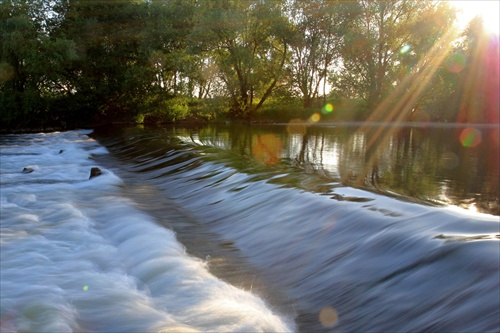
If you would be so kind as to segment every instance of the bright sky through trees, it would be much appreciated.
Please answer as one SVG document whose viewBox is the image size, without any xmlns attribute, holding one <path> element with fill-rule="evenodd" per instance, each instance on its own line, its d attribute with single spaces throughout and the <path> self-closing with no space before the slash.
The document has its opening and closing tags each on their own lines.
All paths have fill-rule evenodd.
<svg viewBox="0 0 500 333">
<path fill-rule="evenodd" d="M 450 1 L 459 11 L 457 18 L 457 22 L 460 28 L 464 29 L 470 21 L 472 19 L 476 16 L 480 16 L 483 20 L 486 30 L 492 33 L 499 34 L 500 28 L 500 0 L 476 1 L 454 0 Z"/>
</svg>

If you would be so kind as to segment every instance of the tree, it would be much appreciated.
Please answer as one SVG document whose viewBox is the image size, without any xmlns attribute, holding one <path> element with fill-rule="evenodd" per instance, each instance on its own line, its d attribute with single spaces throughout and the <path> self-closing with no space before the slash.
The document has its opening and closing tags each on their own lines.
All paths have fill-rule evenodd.
<svg viewBox="0 0 500 333">
<path fill-rule="evenodd" d="M 153 84 L 158 91 L 169 96 L 174 96 L 178 94 L 187 94 L 192 95 L 193 91 L 192 87 L 193 83 L 191 77 L 198 61 L 197 57 L 189 52 L 189 43 L 188 39 L 194 24 L 194 18 L 196 7 L 196 1 L 192 0 L 179 0 L 163 1 L 153 0 L 148 7 L 148 15 L 144 33 L 145 39 L 142 44 L 153 66 L 155 76 Z"/>
<path fill-rule="evenodd" d="M 496 123 L 500 121 L 499 107 L 500 99 L 499 95 L 500 87 L 500 48 L 498 35 L 489 34 L 484 28 L 482 19 L 476 16 L 469 24 L 458 47 L 464 58 L 462 69 L 456 73 L 456 84 L 453 99 L 456 103 L 455 108 L 458 112 L 456 120 L 460 122 L 473 122 Z"/>
<path fill-rule="evenodd" d="M 289 41 L 290 37 L 288 20 L 282 14 L 282 1 L 225 1 L 215 0 L 203 3 L 203 9 L 199 14 L 199 24 L 195 33 L 195 39 L 199 44 L 201 49 L 207 49 L 212 51 L 219 71 L 220 78 L 224 83 L 231 102 L 231 110 L 233 115 L 237 117 L 250 117 L 255 111 L 259 109 L 275 88 L 282 76 L 288 55 Z M 254 99 L 260 98 L 254 106 Z"/>
<path fill-rule="evenodd" d="M 448 4 L 429 0 L 416 1 L 408 0 L 359 0 L 359 5 L 361 10 L 360 15 L 356 17 L 355 28 L 344 36 L 341 49 L 342 59 L 340 66 L 332 73 L 330 78 L 333 87 L 341 95 L 363 98 L 372 111 L 400 82 L 410 75 L 419 71 L 418 63 L 446 31 L 454 18 Z"/>
<path fill-rule="evenodd" d="M 175 103 L 169 99 L 179 96 L 184 111 L 194 96 L 200 98 L 225 97 L 233 117 L 251 118 L 273 94 L 279 92 L 286 96 L 301 95 L 304 107 L 311 107 L 321 94 L 321 83 L 325 98 L 327 73 L 335 94 L 342 97 L 364 98 L 372 109 L 381 103 L 389 93 L 397 91 L 410 95 L 409 79 L 413 76 L 425 78 L 423 98 L 404 104 L 436 105 L 450 99 L 458 100 L 459 91 L 470 97 L 476 91 L 466 89 L 466 80 L 474 79 L 477 87 L 482 87 L 470 68 L 452 76 L 443 67 L 431 80 L 433 55 L 448 52 L 450 48 L 439 49 L 443 34 L 453 17 L 445 2 L 402 0 L 207 0 L 121 0 L 111 1 L 89 0 L 5 0 L 0 6 L 0 109 L 3 127 L 14 123 L 24 127 L 53 123 L 81 126 L 93 119 L 99 121 L 127 120 L 154 110 L 162 112 Z M 486 58 L 477 54 L 466 54 L 467 59 Z M 471 109 L 472 103 L 464 104 L 462 109 Z"/>
<path fill-rule="evenodd" d="M 139 107 L 143 104 L 154 75 L 149 59 L 143 50 L 142 45 L 147 17 L 147 5 L 130 1 L 112 1 L 108 2 L 93 1 L 70 0 L 61 4 L 61 14 L 65 17 L 60 26 L 52 32 L 51 36 L 71 40 L 75 45 L 77 56 L 65 65 L 65 77 L 71 84 L 73 92 L 73 97 L 82 111 L 97 115 L 101 117 L 115 119 L 134 114 Z"/>
<path fill-rule="evenodd" d="M 1 4 L 0 17 L 0 108 L 2 126 L 9 127 L 18 127 L 43 126 L 55 120 L 53 115 L 49 112 L 51 100 L 65 88 L 61 83 L 60 70 L 62 63 L 72 56 L 72 43 L 66 40 L 50 38 L 49 33 L 60 23 L 58 18 L 53 11 L 54 7 L 38 1 L 7 1 Z"/>
<path fill-rule="evenodd" d="M 323 87 L 326 88 L 327 72 L 336 59 L 340 57 L 338 45 L 357 13 L 356 4 L 349 4 L 344 1 L 330 0 L 295 0 L 292 5 L 292 15 L 296 30 L 295 37 L 291 45 L 292 58 L 289 64 L 292 86 L 301 92 L 304 107 L 308 108 L 312 106 L 313 101 L 319 94 L 320 83 L 323 82 Z M 326 90 L 322 94 L 326 96 Z"/>
</svg>

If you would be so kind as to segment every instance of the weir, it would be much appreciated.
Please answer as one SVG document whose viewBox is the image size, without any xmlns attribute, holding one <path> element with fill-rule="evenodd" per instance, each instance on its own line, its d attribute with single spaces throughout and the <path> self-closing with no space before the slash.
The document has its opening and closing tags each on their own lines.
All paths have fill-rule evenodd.
<svg viewBox="0 0 500 333">
<path fill-rule="evenodd" d="M 109 135 L 96 133 L 96 138 L 107 147 L 120 163 L 120 168 L 134 174 L 146 184 L 154 186 L 162 195 L 191 213 L 197 221 L 228 240 L 247 257 L 252 265 L 261 269 L 277 290 L 283 290 L 297 309 L 297 322 L 301 331 L 328 331 L 333 328 L 342 331 L 389 330 L 410 331 L 441 330 L 493 329 L 494 323 L 485 318 L 493 318 L 497 301 L 490 294 L 499 280 L 497 269 L 499 228 L 498 217 L 450 206 L 440 206 L 437 200 L 426 200 L 396 193 L 385 194 L 375 190 L 371 184 L 358 188 L 344 185 L 332 172 L 335 168 L 341 174 L 342 165 L 322 169 L 312 161 L 316 150 L 298 150 L 298 158 L 292 159 L 286 149 L 286 140 L 270 128 L 258 129 L 246 135 L 223 137 L 228 132 L 206 133 L 203 129 L 174 127 L 160 130 L 126 129 Z M 319 318 L 326 312 L 334 322 L 326 323 Z M 475 308 L 469 307 L 484 298 L 491 300 Z M 322 146 L 331 151 L 342 147 L 327 143 Z M 468 287 L 470 280 L 480 282 Z M 380 161 L 379 172 L 386 162 Z M 468 299 L 457 304 L 456 299 Z M 318 147 L 318 137 L 313 142 Z M 300 138 L 292 134 L 292 140 Z"/>
<path fill-rule="evenodd" d="M 260 128 L 243 136 L 229 136 L 223 131 L 208 134 L 201 129 L 159 129 L 121 128 L 108 130 L 2 136 L 1 250 L 2 331 L 186 331 L 334 332 L 339 331 L 495 331 L 498 327 L 500 234 L 498 217 L 418 197 L 383 189 L 389 161 L 378 159 L 378 189 L 373 184 L 370 170 L 364 186 L 346 182 L 360 178 L 354 162 L 349 171 L 331 156 L 347 156 L 364 149 L 362 134 L 350 138 L 355 150 L 350 150 L 325 136 L 305 139 L 294 132 L 291 139 L 301 143 L 298 150 L 273 128 Z M 89 180 L 89 171 L 96 166 L 103 173 Z M 27 174 L 21 171 L 27 166 L 34 170 Z M 316 152 L 306 147 L 324 148 Z M 391 155 L 382 149 L 382 157 Z M 417 144 L 412 152 L 418 156 Z"/>
</svg>

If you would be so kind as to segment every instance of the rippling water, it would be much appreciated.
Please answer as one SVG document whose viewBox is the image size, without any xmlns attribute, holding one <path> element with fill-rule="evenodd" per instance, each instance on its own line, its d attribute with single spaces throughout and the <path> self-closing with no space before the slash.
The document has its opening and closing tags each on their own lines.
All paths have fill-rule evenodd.
<svg viewBox="0 0 500 333">
<path fill-rule="evenodd" d="M 1 311 L 0 324 L 1 332 L 180 332 L 213 331 L 217 332 L 294 331 L 293 320 L 285 315 L 278 315 L 258 296 L 220 280 L 210 273 L 206 262 L 188 255 L 172 230 L 158 224 L 152 216 L 141 211 L 132 200 L 123 196 L 124 181 L 109 170 L 103 169 L 103 174 L 89 180 L 90 168 L 96 165 L 92 157 L 107 154 L 106 150 L 87 137 L 85 132 L 60 133 L 7 136 L 1 136 Z M 163 218 L 164 222 L 177 217 L 173 214 Z"/>
<path fill-rule="evenodd" d="M 171 330 L 231 331 L 372 332 L 498 332 L 500 323 L 499 217 L 457 207 L 462 200 L 490 210 L 498 203 L 498 187 L 481 182 L 482 196 L 472 197 L 447 174 L 447 190 L 430 182 L 426 172 L 438 177 L 443 168 L 451 173 L 461 173 L 459 165 L 492 166 L 477 157 L 481 148 L 464 153 L 445 145 L 439 152 L 442 158 L 422 156 L 418 130 L 378 137 L 382 141 L 400 150 L 375 145 L 368 151 L 370 138 L 359 131 L 357 136 L 340 134 L 337 140 L 296 123 L 292 128 L 215 128 L 119 129 L 92 133 L 98 144 L 81 132 L 2 137 L 2 325 L 24 331 L 152 331 Z M 89 168 L 98 164 L 104 175 L 88 180 Z M 457 198 L 457 205 L 447 206 L 439 194 Z M 411 181 L 409 165 L 402 172 L 395 169 L 413 163 L 416 180 Z M 413 142 L 405 147 L 406 139 L 398 141 L 398 135 L 413 135 Z M 410 185 L 396 188 L 394 178 L 402 178 Z M 484 178 L 499 177 L 493 168 Z M 32 173 L 20 173 L 31 165 Z M 441 167 L 426 164 L 431 160 Z"/>
</svg>

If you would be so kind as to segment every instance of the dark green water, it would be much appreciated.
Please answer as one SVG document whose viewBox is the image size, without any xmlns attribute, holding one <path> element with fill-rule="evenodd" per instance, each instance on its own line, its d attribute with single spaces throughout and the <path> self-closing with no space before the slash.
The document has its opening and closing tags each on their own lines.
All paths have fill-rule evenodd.
<svg viewBox="0 0 500 333">
<path fill-rule="evenodd" d="M 152 131 L 161 131 L 208 152 L 211 159 L 218 159 L 240 171 L 268 178 L 268 182 L 329 195 L 338 200 L 369 200 L 359 196 L 362 192 L 351 195 L 349 188 L 360 189 L 406 200 L 433 205 L 451 205 L 499 216 L 499 127 L 434 126 L 423 127 L 366 125 L 336 126 L 305 125 L 298 123 L 279 125 L 246 125 L 187 127 L 174 126 Z"/>
</svg>

